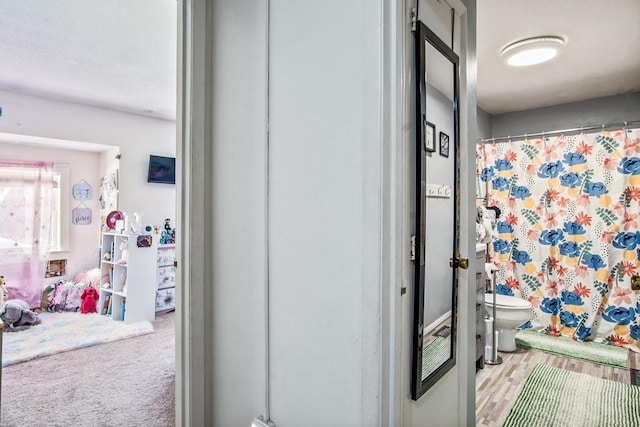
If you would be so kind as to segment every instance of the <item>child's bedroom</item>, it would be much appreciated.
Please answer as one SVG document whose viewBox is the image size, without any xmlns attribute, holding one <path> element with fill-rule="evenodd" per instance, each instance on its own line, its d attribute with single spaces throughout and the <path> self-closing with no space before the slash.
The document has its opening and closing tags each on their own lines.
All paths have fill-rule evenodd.
<svg viewBox="0 0 640 427">
<path fill-rule="evenodd" d="M 47 2 L 0 4 L 0 35 L 6 41 L 0 49 L 3 65 L 0 89 L 0 316 L 2 426 L 42 424 L 44 410 L 51 425 L 126 425 L 130 425 L 132 412 L 140 425 L 174 425 L 175 352 L 174 335 L 176 223 L 176 1 L 162 1 L 152 8 L 137 7 L 117 8 L 94 1 L 90 9 L 75 8 L 68 14 L 61 14 L 58 6 Z M 114 40 L 127 49 L 112 50 Z M 89 401 L 76 396 L 93 396 Z"/>
</svg>

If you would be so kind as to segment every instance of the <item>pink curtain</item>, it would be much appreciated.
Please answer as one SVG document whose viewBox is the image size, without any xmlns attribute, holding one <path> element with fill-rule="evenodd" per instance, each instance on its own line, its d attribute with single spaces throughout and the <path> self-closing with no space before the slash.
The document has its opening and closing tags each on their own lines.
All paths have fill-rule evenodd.
<svg viewBox="0 0 640 427">
<path fill-rule="evenodd" d="M 53 162 L 25 162 L 0 160 L 0 275 L 4 276 L 8 292 L 8 298 L 25 300 L 31 307 L 39 307 L 45 277 L 46 261 L 49 250 L 54 181 Z"/>
</svg>

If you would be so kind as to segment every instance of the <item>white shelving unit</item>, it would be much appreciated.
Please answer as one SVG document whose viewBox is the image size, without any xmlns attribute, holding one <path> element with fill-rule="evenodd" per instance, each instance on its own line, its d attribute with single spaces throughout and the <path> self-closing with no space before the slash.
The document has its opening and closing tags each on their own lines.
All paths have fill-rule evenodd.
<svg viewBox="0 0 640 427">
<path fill-rule="evenodd" d="M 158 245 L 157 266 L 157 280 L 156 278 L 157 288 L 155 306 L 156 312 L 163 312 L 175 309 L 175 268 L 174 264 L 175 258 L 175 244 Z"/>
<path fill-rule="evenodd" d="M 99 313 L 110 315 L 113 320 L 119 320 L 128 323 L 146 320 L 151 321 L 155 319 L 156 265 L 159 236 L 154 235 L 103 233 L 101 248 L 101 271 Z"/>
</svg>

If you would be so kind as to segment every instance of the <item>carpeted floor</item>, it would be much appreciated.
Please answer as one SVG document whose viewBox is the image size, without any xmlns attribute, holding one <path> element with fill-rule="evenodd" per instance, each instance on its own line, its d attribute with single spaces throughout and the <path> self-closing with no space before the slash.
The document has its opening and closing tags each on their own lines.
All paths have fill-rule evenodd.
<svg viewBox="0 0 640 427">
<path fill-rule="evenodd" d="M 56 426 L 123 427 L 171 427 L 175 425 L 175 353 L 174 312 L 158 316 L 153 323 L 154 333 L 51 355 L 2 368 L 2 392 L 0 425 L 4 427 L 33 426 L 43 427 Z"/>
<path fill-rule="evenodd" d="M 533 368 L 508 415 L 502 427 L 604 426 L 635 427 L 640 426 L 640 387 L 599 378 L 585 374 L 572 372 L 542 364 L 538 364 Z"/>
<path fill-rule="evenodd" d="M 71 350 L 146 334 L 154 332 L 151 322 L 137 322 L 129 324 L 113 320 L 109 317 L 96 314 L 82 314 L 78 312 L 65 312 L 57 313 L 43 312 L 38 314 L 41 323 L 24 330 L 16 332 L 6 332 L 4 336 L 2 366 L 6 366 L 32 359 Z"/>
<path fill-rule="evenodd" d="M 626 369 L 628 365 L 628 349 L 594 342 L 584 342 L 574 341 L 569 338 L 560 336 L 556 337 L 537 332 L 529 331 L 521 331 L 516 334 L 516 342 L 517 346 L 522 348 L 539 350 L 583 360 Z"/>
</svg>

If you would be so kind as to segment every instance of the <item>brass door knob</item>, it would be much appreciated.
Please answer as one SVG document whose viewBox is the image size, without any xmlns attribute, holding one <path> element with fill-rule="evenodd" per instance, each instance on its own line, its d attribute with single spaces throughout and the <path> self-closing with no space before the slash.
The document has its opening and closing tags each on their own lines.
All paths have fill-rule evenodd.
<svg viewBox="0 0 640 427">
<path fill-rule="evenodd" d="M 450 267 L 455 268 L 457 268 L 468 269 L 469 265 L 469 259 L 465 258 L 456 257 L 455 260 L 452 258 L 450 258 L 449 263 Z"/>
</svg>

